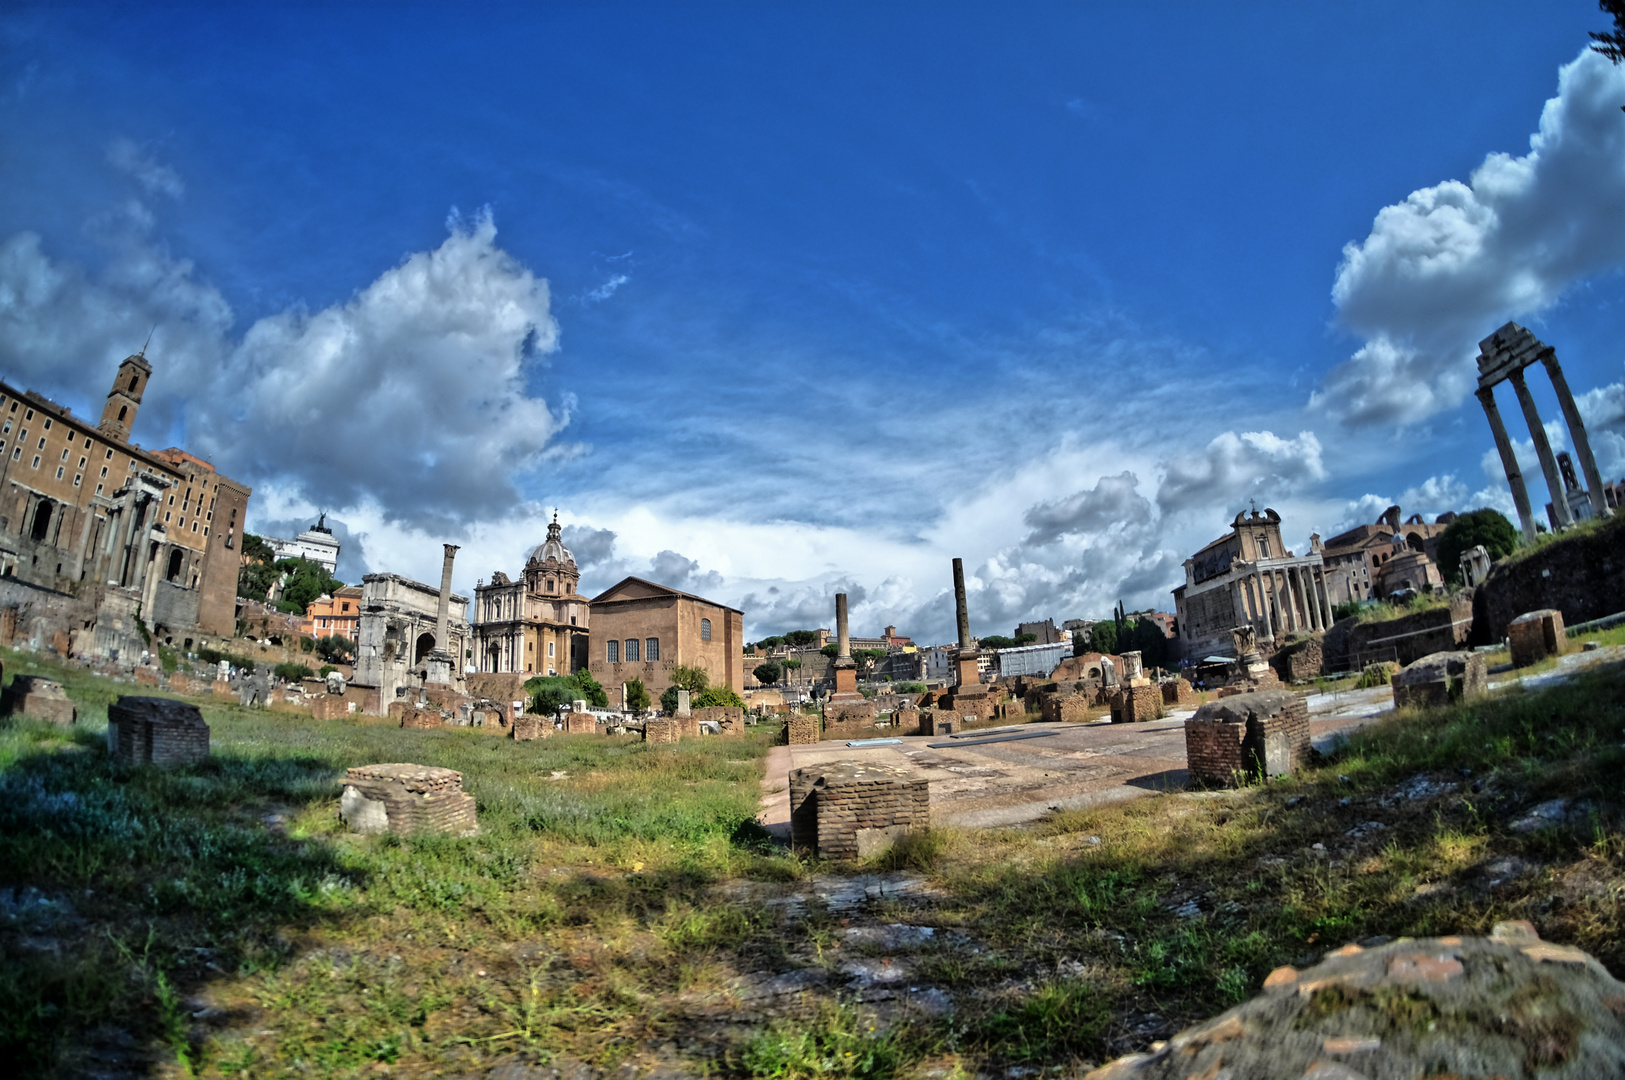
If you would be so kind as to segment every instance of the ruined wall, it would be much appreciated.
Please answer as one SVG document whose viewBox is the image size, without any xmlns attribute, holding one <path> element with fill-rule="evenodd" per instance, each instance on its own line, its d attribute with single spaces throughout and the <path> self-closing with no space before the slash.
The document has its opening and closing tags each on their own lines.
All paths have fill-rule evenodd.
<svg viewBox="0 0 1625 1080">
<path fill-rule="evenodd" d="M 1520 614 L 1549 607 L 1561 611 L 1566 624 L 1571 626 L 1625 610 L 1625 515 L 1617 515 L 1600 527 L 1548 541 L 1520 560 L 1494 564 L 1486 581 L 1476 590 L 1474 644 L 1496 643 L 1506 634 L 1508 624 Z"/>
<path fill-rule="evenodd" d="M 1047 722 L 1083 722 L 1089 720 L 1092 701 L 1091 695 L 1074 692 L 1045 693 L 1040 708 L 1042 719 Z"/>
<path fill-rule="evenodd" d="M 167 698 L 141 697 L 121 697 L 108 707 L 108 737 L 110 748 L 116 760 L 131 765 L 149 764 L 159 766 L 181 765 L 206 760 L 210 754 L 210 727 L 204 722 L 197 706 Z"/>
<path fill-rule="evenodd" d="M 645 726 L 644 741 L 649 743 L 668 744 L 674 744 L 678 742 L 681 736 L 681 728 L 675 719 L 651 719 L 646 721 Z"/>
<path fill-rule="evenodd" d="M 1145 722 L 1159 719 L 1161 715 L 1162 695 L 1158 687 L 1153 685 L 1120 688 L 1113 697 L 1111 704 L 1111 718 L 1113 723 L 1126 723 Z"/>
<path fill-rule="evenodd" d="M 1192 684 L 1182 676 L 1159 684 L 1164 706 L 1170 706 L 1181 707 L 1197 703 L 1197 694 Z"/>
<path fill-rule="evenodd" d="M 1452 598 L 1448 607 L 1432 609 L 1390 620 L 1357 624 L 1348 632 L 1345 657 L 1337 670 L 1361 667 L 1370 662 L 1389 660 L 1405 665 L 1432 653 L 1457 650 L 1466 644 L 1474 622 L 1472 601 L 1463 593 Z"/>
<path fill-rule="evenodd" d="M 926 829 L 930 824 L 928 782 L 888 766 L 857 762 L 838 762 L 795 770 L 790 773 L 791 845 L 826 858 L 860 858 L 879 852 L 905 834 Z"/>
<path fill-rule="evenodd" d="M 811 745 L 820 741 L 819 729 L 820 723 L 818 716 L 802 713 L 795 713 L 790 716 L 787 726 L 788 740 L 789 745 Z"/>
<path fill-rule="evenodd" d="M 1275 653 L 1270 660 L 1281 681 L 1289 683 L 1310 681 L 1319 677 L 1323 670 L 1323 639 L 1318 636 L 1312 636 L 1289 644 Z"/>
<path fill-rule="evenodd" d="M 1303 697 L 1282 690 L 1231 696 L 1202 706 L 1185 724 L 1187 764 L 1192 780 L 1224 786 L 1236 784 L 1238 777 L 1287 775 L 1301 767 L 1312 752 L 1307 707 Z"/>
</svg>

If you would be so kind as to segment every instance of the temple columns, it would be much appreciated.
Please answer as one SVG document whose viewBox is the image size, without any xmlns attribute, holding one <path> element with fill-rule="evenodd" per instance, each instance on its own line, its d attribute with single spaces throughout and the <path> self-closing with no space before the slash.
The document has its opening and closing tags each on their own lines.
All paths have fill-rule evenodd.
<svg viewBox="0 0 1625 1080">
<path fill-rule="evenodd" d="M 1541 420 L 1526 383 L 1524 373 L 1521 369 L 1512 373 L 1509 378 L 1513 385 L 1529 427 L 1551 497 L 1555 521 L 1559 530 L 1572 525 L 1572 515 L 1568 504 L 1566 490 Z"/>
<path fill-rule="evenodd" d="M 1476 393 L 1485 411 L 1509 484 L 1525 541 L 1532 542 L 1535 537 L 1534 521 L 1530 502 L 1518 462 L 1494 398 L 1493 387 L 1482 387 Z"/>
</svg>

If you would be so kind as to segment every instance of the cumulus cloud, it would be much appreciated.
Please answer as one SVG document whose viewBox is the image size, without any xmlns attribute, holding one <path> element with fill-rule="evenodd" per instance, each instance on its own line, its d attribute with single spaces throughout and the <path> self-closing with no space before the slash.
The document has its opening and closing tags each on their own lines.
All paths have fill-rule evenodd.
<svg viewBox="0 0 1625 1080">
<path fill-rule="evenodd" d="M 1310 405 L 1351 424 L 1411 424 L 1457 404 L 1475 383 L 1477 343 L 1508 319 L 1527 317 L 1548 308 L 1575 282 L 1625 262 L 1625 130 L 1618 108 L 1625 95 L 1625 72 L 1588 49 L 1560 70 L 1557 96 L 1546 102 L 1528 155 L 1489 154 L 1465 183 L 1453 179 L 1412 193 L 1405 201 L 1380 210 L 1367 239 L 1346 246 L 1332 291 L 1341 324 L 1367 339 L 1350 359 L 1332 370 Z"/>
<path fill-rule="evenodd" d="M 32 232 L 0 241 L 0 359 L 13 377 L 49 393 L 98 400 L 117 363 L 158 327 L 147 354 L 156 372 L 134 435 L 147 444 L 181 441 L 233 477 L 253 483 L 276 478 L 315 506 L 346 508 L 374 498 L 387 515 L 447 530 L 520 501 L 514 479 L 550 455 L 572 452 L 555 442 L 573 403 L 567 395 L 554 407 L 528 391 L 529 377 L 560 339 L 546 283 L 498 246 L 491 215 L 448 222 L 448 236 L 437 250 L 413 253 L 345 302 L 313 312 L 297 307 L 261 319 L 234 341 L 231 306 L 189 261 L 172 257 L 150 234 L 150 218 L 127 208 L 117 216 L 122 226 L 106 231 L 110 259 L 95 278 L 76 265 L 50 259 Z"/>
<path fill-rule="evenodd" d="M 1275 499 L 1325 477 L 1321 444 L 1313 432 L 1303 431 L 1292 440 L 1267 431 L 1239 433 L 1225 432 L 1211 440 L 1202 453 L 1170 460 L 1156 498 L 1165 514 L 1194 505 L 1231 505 L 1255 494 Z"/>
<path fill-rule="evenodd" d="M 1152 517 L 1151 503 L 1137 492 L 1138 479 L 1131 471 L 1125 471 L 1116 477 L 1101 477 L 1094 488 L 1080 491 L 1059 500 L 1037 504 L 1026 510 L 1023 520 L 1032 530 L 1022 543 L 1029 545 L 1043 545 L 1069 534 L 1098 532 L 1148 523 Z"/>
<path fill-rule="evenodd" d="M 148 149 L 127 138 L 118 138 L 108 144 L 106 154 L 108 163 L 120 172 L 132 178 L 149 194 L 161 194 L 174 199 L 180 199 L 185 194 L 185 186 L 178 172 L 172 167 L 159 161 Z"/>
</svg>

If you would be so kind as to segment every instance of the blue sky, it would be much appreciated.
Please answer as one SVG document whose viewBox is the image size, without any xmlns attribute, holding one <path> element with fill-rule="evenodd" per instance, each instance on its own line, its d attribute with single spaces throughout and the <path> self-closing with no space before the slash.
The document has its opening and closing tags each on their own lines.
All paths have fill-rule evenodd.
<svg viewBox="0 0 1625 1080">
<path fill-rule="evenodd" d="M 966 557 L 977 633 L 1008 632 L 1018 618 L 1102 616 L 1117 602 L 1166 608 L 1183 559 L 1253 499 L 1281 510 L 1294 544 L 1376 516 L 1391 501 L 1425 514 L 1508 502 L 1482 415 L 1469 393 L 1475 341 L 1514 317 L 1555 345 L 1589 416 L 1604 473 L 1625 476 L 1619 273 L 1625 250 L 1625 75 L 1582 49 L 1602 19 L 1590 2 L 1519 4 L 765 5 L 8 7 L 0 17 L 0 369 L 9 377 L 93 413 L 117 361 L 153 333 L 154 388 L 135 431 L 145 445 L 185 444 L 256 487 L 250 525 L 285 534 L 326 509 L 348 537 L 343 574 L 387 569 L 433 579 L 441 540 L 461 542 L 457 585 L 518 569 L 556 506 L 595 589 L 637 572 L 744 607 L 750 636 L 830 621 L 833 591 L 849 590 L 860 632 L 892 623 L 926 641 L 951 635 L 949 558 Z"/>
</svg>

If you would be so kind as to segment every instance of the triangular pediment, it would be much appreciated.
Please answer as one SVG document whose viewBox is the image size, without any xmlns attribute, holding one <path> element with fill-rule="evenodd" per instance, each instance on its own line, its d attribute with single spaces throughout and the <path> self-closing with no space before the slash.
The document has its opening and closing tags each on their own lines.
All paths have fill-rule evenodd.
<svg viewBox="0 0 1625 1080">
<path fill-rule="evenodd" d="M 602 603 L 611 601 L 676 597 L 686 595 L 680 591 L 636 577 L 628 577 L 592 599 L 592 603 Z"/>
</svg>

